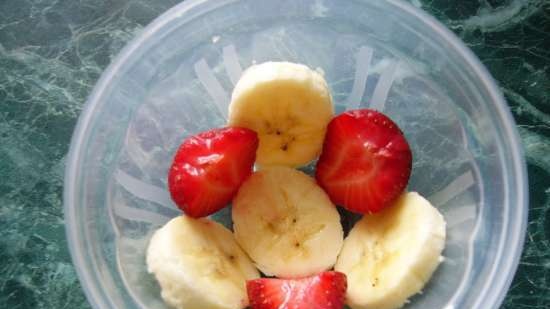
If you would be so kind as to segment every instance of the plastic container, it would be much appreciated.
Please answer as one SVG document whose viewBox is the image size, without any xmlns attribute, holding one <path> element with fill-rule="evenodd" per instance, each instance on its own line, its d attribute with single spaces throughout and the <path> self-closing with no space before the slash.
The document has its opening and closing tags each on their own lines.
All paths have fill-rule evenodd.
<svg viewBox="0 0 550 309">
<path fill-rule="evenodd" d="M 146 273 L 144 253 L 152 231 L 178 213 L 166 190 L 166 173 L 172 157 L 182 139 L 192 133 L 223 125 L 230 93 L 242 70 L 255 62 L 283 59 L 322 69 L 330 85 L 337 111 L 368 106 L 384 111 L 400 125 L 413 148 L 414 166 L 409 188 L 429 198 L 441 211 L 448 222 L 448 237 L 443 262 L 422 294 L 414 297 L 406 308 L 458 308 L 481 309 L 498 308 L 513 278 L 522 248 L 528 208 L 526 171 L 515 125 L 498 87 L 477 58 L 449 31 L 431 17 L 406 3 L 398 1 L 261 0 L 190 0 L 178 5 L 158 18 L 121 52 L 105 72 L 91 94 L 75 130 L 67 163 L 64 198 L 67 237 L 75 266 L 89 301 L 94 308 L 165 308 L 153 277 Z M 227 209 L 216 215 L 218 220 L 230 225 Z"/>
</svg>

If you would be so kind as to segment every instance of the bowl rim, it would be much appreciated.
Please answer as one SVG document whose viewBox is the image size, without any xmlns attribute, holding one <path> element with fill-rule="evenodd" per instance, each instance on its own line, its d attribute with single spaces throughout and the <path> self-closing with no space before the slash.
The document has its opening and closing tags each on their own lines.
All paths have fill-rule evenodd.
<svg viewBox="0 0 550 309">
<path fill-rule="evenodd" d="M 502 237 L 501 242 L 505 240 L 510 248 L 516 248 L 513 254 L 503 261 L 500 254 L 491 272 L 491 287 L 485 285 L 472 309 L 498 308 L 502 304 L 516 272 L 523 249 L 525 238 L 529 205 L 527 171 L 520 138 L 512 115 L 496 82 L 485 67 L 469 48 L 451 31 L 429 14 L 404 1 L 396 0 L 381 0 L 414 17 L 438 34 L 442 40 L 452 46 L 481 82 L 481 87 L 486 90 L 497 113 L 496 117 L 504 130 L 503 135 L 507 137 L 511 153 L 512 164 L 508 169 L 514 177 L 516 195 L 511 197 L 510 204 L 520 206 L 515 208 L 516 226 L 515 231 L 508 233 L 508 238 Z M 92 307 L 97 309 L 114 308 L 111 303 L 102 297 L 102 288 L 92 278 L 93 270 L 84 266 L 85 254 L 78 247 L 85 247 L 83 238 L 77 227 L 76 206 L 75 185 L 78 179 L 81 154 L 83 150 L 84 139 L 91 128 L 90 122 L 105 90 L 132 53 L 138 49 L 148 38 L 174 19 L 197 7 L 206 6 L 203 11 L 209 11 L 239 0 L 216 1 L 212 0 L 186 0 L 163 13 L 146 26 L 143 31 L 128 43 L 111 62 L 97 82 L 85 103 L 74 130 L 67 156 L 64 179 L 63 205 L 64 211 L 65 231 L 72 260 L 78 277 L 88 301 Z M 507 191 L 513 186 L 507 181 Z M 508 272 L 499 271 L 503 266 Z"/>
</svg>

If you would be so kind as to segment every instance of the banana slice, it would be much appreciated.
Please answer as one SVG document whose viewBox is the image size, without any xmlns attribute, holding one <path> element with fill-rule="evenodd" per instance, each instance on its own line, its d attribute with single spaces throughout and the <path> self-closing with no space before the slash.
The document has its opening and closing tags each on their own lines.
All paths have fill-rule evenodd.
<svg viewBox="0 0 550 309">
<path fill-rule="evenodd" d="M 154 234 L 148 247 L 147 258 L 148 271 L 154 274 L 162 289 L 161 295 L 165 302 L 177 309 L 236 309 L 245 308 L 248 304 L 246 288 L 246 280 L 259 278 L 259 274 L 250 260 L 235 241 L 231 232 L 221 225 L 206 218 L 196 219 L 185 216 L 181 216 L 171 220 Z"/>
<path fill-rule="evenodd" d="M 343 243 L 343 233 L 338 212 L 324 191 L 315 183 L 314 179 L 299 171 L 286 167 L 268 167 L 253 174 L 241 187 L 233 203 L 232 216 L 234 224 L 234 231 L 237 241 L 264 274 L 287 278 L 301 277 L 315 274 L 333 266 Z"/>
<path fill-rule="evenodd" d="M 335 270 L 345 273 L 348 279 L 347 302 L 353 309 L 392 309 L 401 307 L 409 297 L 420 291 L 428 281 L 442 259 L 441 254 L 445 244 L 446 230 L 446 224 L 441 214 L 425 199 L 416 192 L 403 194 L 394 205 L 378 214 L 364 216 L 352 229 L 345 240 L 341 253 L 335 266 Z"/>
<path fill-rule="evenodd" d="M 317 157 L 321 150 L 327 125 L 333 115 L 333 108 L 332 101 L 326 81 L 320 74 L 304 65 L 286 62 L 268 62 L 252 66 L 246 70 L 234 89 L 229 109 L 229 125 L 249 128 L 257 132 L 259 139 L 259 147 L 257 153 L 257 161 L 261 166 L 270 165 L 300 166 L 304 165 Z"/>
</svg>

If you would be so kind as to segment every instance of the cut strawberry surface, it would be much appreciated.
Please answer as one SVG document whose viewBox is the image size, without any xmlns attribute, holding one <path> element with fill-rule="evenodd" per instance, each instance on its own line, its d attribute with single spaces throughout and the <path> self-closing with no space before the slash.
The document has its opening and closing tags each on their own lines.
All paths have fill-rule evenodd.
<svg viewBox="0 0 550 309">
<path fill-rule="evenodd" d="M 253 131 L 245 128 L 232 127 L 228 128 L 215 129 L 203 132 L 188 138 L 182 143 L 175 156 L 168 175 L 168 185 L 171 197 L 181 210 L 191 217 L 200 217 L 207 216 L 226 206 L 237 192 L 240 185 L 251 173 L 255 158 L 258 142 L 257 134 Z"/>
<path fill-rule="evenodd" d="M 347 283 L 346 277 L 343 273 L 331 271 L 327 271 L 314 276 L 298 279 L 286 279 L 264 278 L 247 281 L 247 290 L 251 309 L 340 309 L 344 306 Z"/>
<path fill-rule="evenodd" d="M 379 112 L 368 109 L 348 111 L 334 118 L 328 125 L 322 152 L 317 164 L 316 179 L 329 195 L 333 202 L 351 211 L 363 214 L 377 212 L 389 206 L 400 195 L 407 185 L 410 176 L 412 165 L 412 154 L 409 146 L 403 134 L 396 124 L 387 116 Z"/>
</svg>

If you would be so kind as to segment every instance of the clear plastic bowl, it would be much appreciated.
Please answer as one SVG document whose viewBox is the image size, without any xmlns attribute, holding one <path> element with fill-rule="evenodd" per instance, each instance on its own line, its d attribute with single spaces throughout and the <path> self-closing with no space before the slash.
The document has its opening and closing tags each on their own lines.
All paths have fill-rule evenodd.
<svg viewBox="0 0 550 309">
<path fill-rule="evenodd" d="M 331 89 L 337 112 L 358 107 L 382 109 L 400 125 L 413 149 L 414 165 L 409 188 L 429 198 L 441 211 L 448 222 L 448 237 L 443 262 L 422 294 L 412 298 L 406 308 L 458 308 L 481 309 L 499 308 L 514 275 L 522 249 L 528 208 L 526 170 L 515 125 L 498 87 L 479 61 L 452 33 L 431 17 L 406 3 L 398 1 L 260 0 L 190 0 L 178 5 L 158 18 L 125 48 L 105 72 L 91 94 L 75 130 L 67 163 L 64 198 L 67 237 L 75 266 L 89 301 L 94 308 L 165 308 L 153 277 L 146 272 L 144 253 L 152 231 L 178 213 L 166 190 L 166 174 L 174 152 L 184 137 L 196 132 L 224 125 L 226 110 L 232 88 L 244 68 L 255 62 L 282 60 L 303 63 L 323 71 Z M 229 213 L 227 209 L 214 217 L 230 226 Z"/>
</svg>

